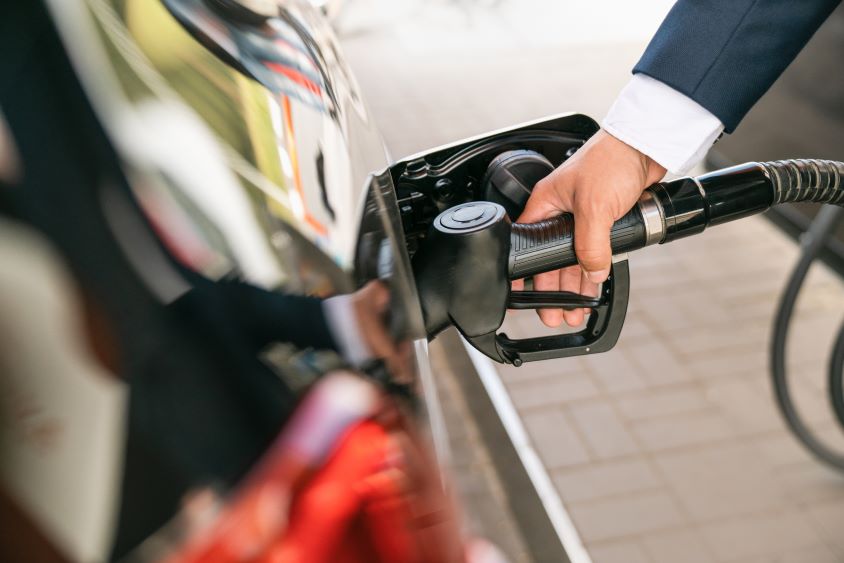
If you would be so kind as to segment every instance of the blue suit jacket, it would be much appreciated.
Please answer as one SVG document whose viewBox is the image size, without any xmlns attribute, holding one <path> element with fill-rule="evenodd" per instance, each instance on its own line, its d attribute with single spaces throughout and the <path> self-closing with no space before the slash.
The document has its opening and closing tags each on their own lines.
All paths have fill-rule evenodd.
<svg viewBox="0 0 844 563">
<path fill-rule="evenodd" d="M 721 120 L 728 132 L 732 132 L 744 116 L 786 68 L 841 0 L 679 0 L 671 10 L 633 71 L 651 76 L 674 88 L 694 100 Z"/>
</svg>

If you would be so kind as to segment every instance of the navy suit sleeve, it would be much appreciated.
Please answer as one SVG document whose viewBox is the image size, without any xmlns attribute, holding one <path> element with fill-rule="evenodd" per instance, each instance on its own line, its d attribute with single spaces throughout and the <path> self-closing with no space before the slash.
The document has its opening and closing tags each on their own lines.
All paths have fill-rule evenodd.
<svg viewBox="0 0 844 563">
<path fill-rule="evenodd" d="M 632 72 L 651 76 L 688 96 L 721 120 L 727 132 L 732 132 L 749 110 L 769 88 L 796 56 L 841 0 L 679 0 L 671 10 Z"/>
</svg>

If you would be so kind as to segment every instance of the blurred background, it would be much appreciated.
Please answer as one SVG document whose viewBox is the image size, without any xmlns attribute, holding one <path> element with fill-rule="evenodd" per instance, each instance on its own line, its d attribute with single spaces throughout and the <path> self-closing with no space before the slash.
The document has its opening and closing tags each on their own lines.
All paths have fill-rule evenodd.
<svg viewBox="0 0 844 563">
<path fill-rule="evenodd" d="M 775 407 L 769 377 L 768 350 L 775 306 L 798 256 L 798 244 L 767 217 L 735 223 L 674 245 L 637 252 L 631 256 L 631 303 L 621 340 L 612 352 L 591 357 L 557 360 L 520 368 L 494 366 L 574 529 L 566 535 L 572 560 L 601 562 L 844 561 L 844 478 L 811 458 L 788 431 Z M 575 111 L 601 121 L 672 1 L 563 2 L 546 0 L 508 1 L 350 0 L 333 20 L 345 52 L 394 158 L 454 140 L 554 113 Z M 840 158 L 844 136 L 844 82 L 835 68 L 844 50 L 844 14 L 840 8 L 735 134 L 719 142 L 709 159 L 713 165 L 787 157 Z M 830 446 L 844 448 L 828 402 L 825 370 L 844 306 L 844 288 L 839 275 L 824 265 L 814 265 L 798 302 L 787 351 L 790 383 L 801 413 Z M 507 334 L 521 336 L 542 332 L 532 312 L 510 314 Z M 458 482 L 471 498 L 483 460 L 458 461 Z M 515 561 L 531 558 L 517 532 L 503 544 Z M 807 226 L 792 214 L 785 222 L 794 234 Z M 500 527 L 500 515 L 485 525 Z"/>
<path fill-rule="evenodd" d="M 427 561 L 461 553 L 465 538 L 488 537 L 515 563 L 829 563 L 844 560 L 844 475 L 813 458 L 776 410 L 769 359 L 777 306 L 819 208 L 792 206 L 665 246 L 638 251 L 631 256 L 631 301 L 619 344 L 610 352 L 516 367 L 496 364 L 465 345 L 453 329 L 406 355 L 408 380 L 342 356 L 318 298 L 351 292 L 375 278 L 389 282 L 394 316 L 420 324 L 396 208 L 382 175 L 370 175 L 415 152 L 561 112 L 584 113 L 600 123 L 673 1 L 574 2 L 553 0 L 49 0 L 53 22 L 38 2 L 14 13 L 43 16 L 31 43 L 12 18 L 0 22 L 30 52 L 0 59 L 0 560 L 4 553 L 32 554 L 26 561 L 166 560 L 207 561 L 206 547 L 223 560 L 253 561 L 302 532 L 316 551 L 325 548 L 325 529 L 336 532 L 334 540 L 364 538 L 358 516 L 371 507 L 401 507 L 402 514 L 373 511 L 383 527 L 372 526 L 365 541 L 407 539 L 407 562 L 430 546 Z M 839 8 L 736 133 L 721 140 L 695 173 L 748 160 L 844 158 L 844 8 Z M 800 418 L 815 438 L 844 456 L 844 406 L 836 419 L 829 392 L 828 368 L 840 382 L 842 367 L 830 360 L 844 312 L 844 222 L 822 248 L 795 305 L 784 350 L 787 383 Z M 513 338 L 551 334 L 532 312 L 510 311 L 503 328 Z M 345 494 L 307 495 L 337 458 Z M 456 517 L 443 493 L 436 460 L 445 468 L 462 513 Z M 474 560 L 499 563 L 493 550 L 467 539 Z M 350 364 L 371 376 L 321 377 Z M 358 482 L 347 455 L 365 452 Z M 267 10 L 272 22 L 239 10 L 243 4 Z M 309 520 L 290 517 L 305 497 Z M 333 47 L 335 33 L 354 77 Z M 427 455 L 429 428 L 439 458 Z M 378 493 L 356 505 L 360 489 Z"/>
</svg>

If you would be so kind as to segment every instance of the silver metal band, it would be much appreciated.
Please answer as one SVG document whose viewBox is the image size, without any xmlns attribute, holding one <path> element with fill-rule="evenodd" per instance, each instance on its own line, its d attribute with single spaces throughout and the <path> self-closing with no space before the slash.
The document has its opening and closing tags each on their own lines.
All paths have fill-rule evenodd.
<svg viewBox="0 0 844 563">
<path fill-rule="evenodd" d="M 646 232 L 646 246 L 659 243 L 663 241 L 666 231 L 665 218 L 664 211 L 660 203 L 650 190 L 645 190 L 639 200 L 638 205 L 643 218 Z"/>
</svg>

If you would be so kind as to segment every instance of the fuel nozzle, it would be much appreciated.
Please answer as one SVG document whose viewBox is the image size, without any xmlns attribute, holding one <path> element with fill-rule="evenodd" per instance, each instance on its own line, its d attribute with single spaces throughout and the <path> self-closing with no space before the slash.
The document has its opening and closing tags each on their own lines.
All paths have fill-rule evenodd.
<svg viewBox="0 0 844 563">
<path fill-rule="evenodd" d="M 606 351 L 615 344 L 626 314 L 629 280 L 626 261 L 614 261 L 613 271 L 596 299 L 563 292 L 515 292 L 510 289 L 510 281 L 576 264 L 573 217 L 568 213 L 533 224 L 511 223 L 503 206 L 492 202 L 470 202 L 447 209 L 435 219 L 426 242 L 414 258 L 414 271 L 429 338 L 452 324 L 479 350 L 497 361 L 512 363 Z M 645 190 L 637 204 L 611 227 L 611 245 L 615 256 L 654 244 L 664 243 L 705 231 L 707 227 L 759 213 L 778 203 L 809 201 L 844 205 L 844 163 L 819 160 L 791 160 L 766 163 L 749 163 L 690 178 L 658 183 Z M 585 328 L 578 333 L 519 340 L 513 340 L 496 333 L 508 308 L 585 307 L 593 310 Z"/>
<path fill-rule="evenodd" d="M 427 240 L 414 257 L 413 265 L 427 332 L 430 338 L 452 324 L 459 326 L 465 335 L 470 337 L 496 331 L 503 321 L 510 284 L 506 258 L 510 244 L 511 225 L 503 207 L 495 203 L 482 201 L 467 203 L 450 208 L 436 217 Z"/>
</svg>

